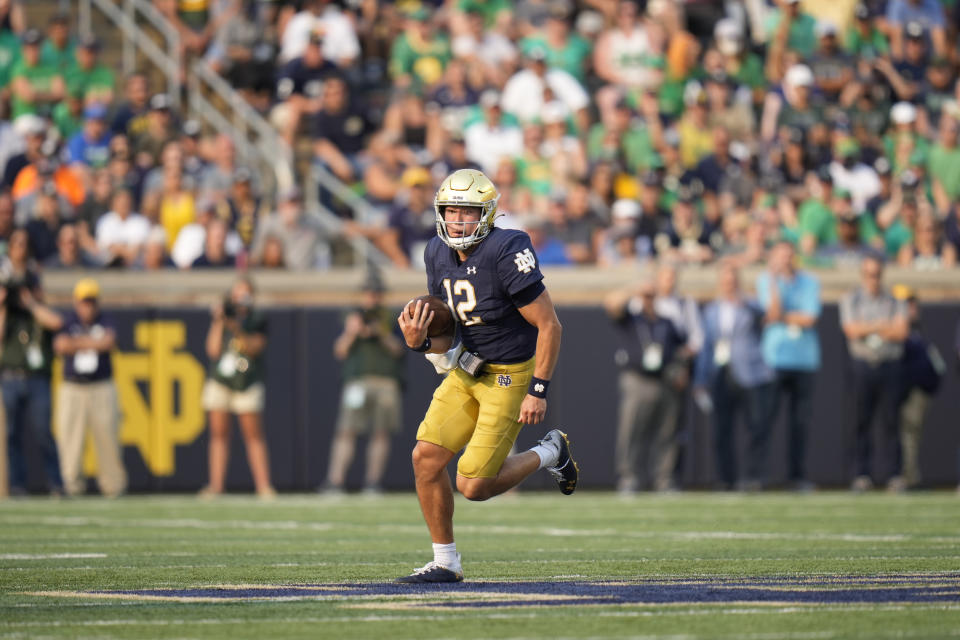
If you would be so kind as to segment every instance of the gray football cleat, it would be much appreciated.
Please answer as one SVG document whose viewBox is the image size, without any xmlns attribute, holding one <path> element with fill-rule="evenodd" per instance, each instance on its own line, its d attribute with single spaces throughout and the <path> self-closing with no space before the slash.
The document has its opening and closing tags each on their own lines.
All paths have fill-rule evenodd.
<svg viewBox="0 0 960 640">
<path fill-rule="evenodd" d="M 571 455 L 570 444 L 567 434 L 555 428 L 547 433 L 539 442 L 552 444 L 558 447 L 559 453 L 557 463 L 553 466 L 545 468 L 554 477 L 561 492 L 565 495 L 571 495 L 576 489 L 579 477 L 579 467 Z"/>
<path fill-rule="evenodd" d="M 463 581 L 464 577 L 462 571 L 455 571 L 441 565 L 435 561 L 431 561 L 422 567 L 416 569 L 408 576 L 403 576 L 395 580 L 395 583 L 410 584 L 437 583 L 454 583 Z"/>
</svg>

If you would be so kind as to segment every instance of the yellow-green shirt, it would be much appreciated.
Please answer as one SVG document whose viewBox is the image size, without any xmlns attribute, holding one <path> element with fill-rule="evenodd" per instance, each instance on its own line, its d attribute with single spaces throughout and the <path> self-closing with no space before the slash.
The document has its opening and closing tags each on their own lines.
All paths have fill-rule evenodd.
<svg viewBox="0 0 960 640">
<path fill-rule="evenodd" d="M 180 229 L 193 222 L 195 218 L 195 205 L 193 196 L 187 192 L 176 196 L 163 196 L 160 207 L 160 224 L 165 229 L 167 236 L 167 249 L 171 251 Z"/>
<path fill-rule="evenodd" d="M 25 78 L 35 90 L 46 92 L 50 90 L 54 81 L 60 75 L 54 67 L 40 63 L 36 65 L 28 65 L 25 60 L 20 60 L 13 68 L 11 74 L 11 80 L 21 77 Z M 13 120 L 22 115 L 36 112 L 45 105 L 36 101 L 26 101 L 13 94 L 11 101 L 12 105 L 11 119 Z"/>
</svg>

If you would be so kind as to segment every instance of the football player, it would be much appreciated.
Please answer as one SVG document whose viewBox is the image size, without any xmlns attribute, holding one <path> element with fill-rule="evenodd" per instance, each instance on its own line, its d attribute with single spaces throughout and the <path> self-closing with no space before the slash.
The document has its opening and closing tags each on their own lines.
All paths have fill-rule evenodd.
<svg viewBox="0 0 960 640">
<path fill-rule="evenodd" d="M 560 348 L 561 327 L 527 233 L 494 227 L 499 195 L 491 181 L 480 170 L 460 169 L 442 181 L 434 201 L 438 233 L 425 248 L 429 293 L 446 300 L 458 322 L 463 351 L 456 366 L 438 387 L 419 429 L 412 458 L 419 502 L 433 542 L 434 560 L 396 581 L 404 583 L 458 582 L 463 579 L 460 554 L 456 550 L 453 533 L 454 496 L 446 467 L 459 450 L 465 450 L 457 465 L 456 487 L 468 500 L 483 501 L 509 490 L 539 469 L 546 468 L 554 477 L 561 491 L 569 496 L 576 488 L 579 472 L 566 434 L 554 428 L 533 449 L 507 457 L 523 424 L 539 424 L 546 414 L 548 389 Z M 445 353 L 453 347 L 454 336 L 427 337 L 435 313 L 418 299 L 402 311 L 398 320 L 408 347 L 422 353 Z"/>
</svg>

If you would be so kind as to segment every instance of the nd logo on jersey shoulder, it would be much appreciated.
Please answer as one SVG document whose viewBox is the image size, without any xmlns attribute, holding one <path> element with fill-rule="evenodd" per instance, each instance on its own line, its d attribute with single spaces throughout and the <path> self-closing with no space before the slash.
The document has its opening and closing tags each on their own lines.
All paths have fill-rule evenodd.
<svg viewBox="0 0 960 640">
<path fill-rule="evenodd" d="M 520 252 L 516 252 L 514 261 L 520 273 L 528 273 L 536 267 L 536 259 L 529 247 Z"/>
<path fill-rule="evenodd" d="M 134 342 L 138 351 L 113 353 L 114 376 L 120 412 L 120 441 L 122 445 L 135 446 L 152 474 L 156 476 L 171 476 L 175 471 L 175 446 L 192 443 L 204 430 L 205 420 L 200 391 L 204 385 L 205 373 L 200 362 L 186 350 L 186 325 L 181 320 L 137 322 L 134 329 Z M 84 461 L 84 472 L 88 475 L 96 475 L 96 460 L 91 441 L 88 437 Z M 62 375 L 62 365 L 58 359 L 55 365 L 53 384 L 58 385 Z"/>
</svg>

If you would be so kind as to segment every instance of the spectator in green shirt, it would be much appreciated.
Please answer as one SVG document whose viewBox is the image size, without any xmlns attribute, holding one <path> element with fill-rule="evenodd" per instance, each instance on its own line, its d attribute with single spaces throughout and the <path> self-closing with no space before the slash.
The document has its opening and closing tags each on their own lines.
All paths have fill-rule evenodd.
<svg viewBox="0 0 960 640">
<path fill-rule="evenodd" d="M 503 17 L 508 18 L 512 11 L 512 3 L 507 0 L 460 0 L 457 4 L 458 9 L 464 13 L 474 13 L 482 16 L 486 27 L 490 27 Z"/>
<path fill-rule="evenodd" d="M 832 202 L 836 223 L 836 240 L 819 248 L 813 261 L 816 266 L 843 270 L 856 269 L 864 257 L 879 253 L 872 245 L 877 237 L 877 232 L 870 216 L 854 210 L 851 204 L 850 194 L 848 191 L 837 189 Z"/>
<path fill-rule="evenodd" d="M 520 43 L 521 52 L 525 55 L 538 48 L 546 51 L 546 60 L 548 68 L 559 68 L 569 73 L 583 85 L 586 81 L 586 72 L 587 62 L 592 50 L 591 43 L 579 35 L 570 31 L 568 9 L 562 5 L 552 5 L 542 32 L 523 39 Z"/>
<path fill-rule="evenodd" d="M 59 132 L 62 139 L 67 140 L 82 129 L 83 121 L 83 117 L 84 103 L 82 94 L 72 91 L 68 91 L 68 95 L 54 106 L 51 113 L 51 120 Z"/>
<path fill-rule="evenodd" d="M 816 20 L 813 16 L 801 11 L 800 0 L 778 0 L 779 9 L 769 15 L 767 21 L 767 35 L 769 41 L 785 39 L 786 48 L 796 52 L 804 59 L 809 58 L 813 53 L 817 45 L 817 39 L 815 34 Z"/>
<path fill-rule="evenodd" d="M 21 52 L 20 39 L 12 32 L 5 30 L 0 32 L 0 91 L 5 91 L 10 83 L 12 69 L 21 57 Z"/>
<path fill-rule="evenodd" d="M 543 130 L 541 125 L 537 123 L 531 123 L 524 126 L 523 133 L 523 153 L 514 159 L 517 178 L 516 186 L 519 191 L 528 193 L 535 211 L 544 211 L 546 207 L 546 198 L 550 193 L 555 180 L 562 180 L 564 176 L 552 176 L 549 158 L 542 156 L 541 149 L 543 138 Z"/>
<path fill-rule="evenodd" d="M 862 58 L 870 60 L 879 57 L 888 55 L 890 47 L 887 39 L 883 32 L 877 28 L 868 6 L 861 2 L 854 9 L 854 21 L 847 27 L 843 42 L 843 48 L 850 54 L 856 58 Z"/>
<path fill-rule="evenodd" d="M 927 170 L 930 177 L 934 199 L 939 209 L 946 211 L 950 209 L 950 203 L 960 198 L 960 147 L 958 147 L 958 123 L 951 117 L 945 116 L 940 119 L 939 136 L 938 141 L 930 150 L 928 159 Z"/>
<path fill-rule="evenodd" d="M 40 45 L 43 39 L 42 33 L 35 29 L 28 29 L 22 36 L 22 49 L 23 59 L 16 64 L 11 72 L 12 100 L 12 120 L 26 113 L 48 112 L 52 104 L 62 99 L 65 94 L 65 85 L 62 77 L 55 68 L 42 63 L 40 59 Z"/>
<path fill-rule="evenodd" d="M 836 242 L 836 218 L 830 206 L 833 195 L 833 188 L 832 179 L 828 170 L 822 170 L 816 174 L 816 180 L 818 187 L 810 198 L 801 203 L 797 211 L 798 233 L 797 245 L 802 255 L 810 257 L 819 247 Z"/>
<path fill-rule="evenodd" d="M 449 43 L 445 36 L 436 33 L 429 19 L 429 13 L 424 9 L 418 9 L 407 16 L 404 32 L 395 39 L 392 47 L 389 66 L 394 85 L 401 88 L 412 87 L 419 89 L 430 89 L 442 79 L 444 69 L 451 56 Z"/>
<path fill-rule="evenodd" d="M 707 69 L 712 73 L 722 71 L 735 80 L 738 85 L 746 87 L 751 91 L 752 101 L 757 108 L 762 103 L 767 83 L 761 58 L 748 50 L 745 46 L 745 39 L 740 26 L 737 22 L 731 19 L 724 19 L 719 21 L 715 27 L 714 34 L 716 48 L 722 57 L 723 69 Z M 706 65 L 708 56 L 704 55 L 704 61 Z"/>
<path fill-rule="evenodd" d="M 113 71 L 99 62 L 100 41 L 92 34 L 80 40 L 76 53 L 76 62 L 70 70 L 66 78 L 68 91 L 72 94 L 80 94 L 86 103 L 96 103 L 109 104 L 113 103 L 116 80 Z"/>
<path fill-rule="evenodd" d="M 607 123 L 597 123 L 589 131 L 587 143 L 587 157 L 591 162 L 602 161 L 615 161 L 632 174 L 636 174 L 639 170 L 657 166 L 659 162 L 648 128 L 639 121 L 634 121 L 631 110 L 625 100 L 621 100 L 617 104 Z"/>
<path fill-rule="evenodd" d="M 883 140 L 884 152 L 894 169 L 895 174 L 900 172 L 912 166 L 926 166 L 930 148 L 929 141 L 919 135 L 916 128 L 917 118 L 917 108 L 909 102 L 902 101 L 894 104 L 890 111 L 891 128 Z"/>
<path fill-rule="evenodd" d="M 70 24 L 69 16 L 62 13 L 57 13 L 50 18 L 47 29 L 47 37 L 42 46 L 40 59 L 42 63 L 54 68 L 61 74 L 65 75 L 75 64 L 74 46 L 70 39 L 70 34 L 69 30 Z"/>
</svg>

